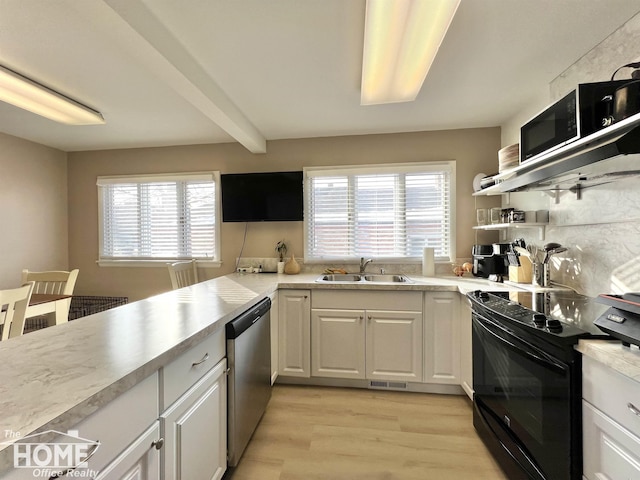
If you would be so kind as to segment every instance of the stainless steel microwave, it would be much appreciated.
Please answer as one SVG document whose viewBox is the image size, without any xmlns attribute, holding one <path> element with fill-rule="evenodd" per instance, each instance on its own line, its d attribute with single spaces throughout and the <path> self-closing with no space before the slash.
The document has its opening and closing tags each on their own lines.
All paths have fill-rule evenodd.
<svg viewBox="0 0 640 480">
<path fill-rule="evenodd" d="M 616 88 L 628 82 L 628 80 L 613 81 L 579 84 L 577 88 L 545 109 L 521 127 L 520 138 L 520 164 L 568 144 L 576 140 L 587 136 L 603 128 L 603 121 L 609 114 L 610 102 L 604 99 L 608 95 L 613 95 Z"/>
</svg>

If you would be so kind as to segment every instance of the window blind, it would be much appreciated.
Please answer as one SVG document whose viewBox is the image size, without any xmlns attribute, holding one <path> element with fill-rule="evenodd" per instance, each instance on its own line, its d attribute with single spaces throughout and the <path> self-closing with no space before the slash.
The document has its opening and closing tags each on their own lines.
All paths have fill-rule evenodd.
<svg viewBox="0 0 640 480">
<path fill-rule="evenodd" d="M 452 178 L 454 174 L 453 162 L 433 164 L 350 167 L 342 169 L 305 169 L 307 202 L 305 242 L 306 246 L 305 258 L 309 260 L 342 260 L 366 256 L 378 258 L 414 259 L 421 258 L 424 247 L 433 247 L 437 258 L 447 259 L 452 256 L 453 224 Z"/>
<path fill-rule="evenodd" d="M 146 177 L 100 177 L 97 182 L 100 202 L 100 260 L 153 260 L 198 259 L 219 260 L 219 221 L 217 195 L 217 173 L 160 175 Z"/>
</svg>

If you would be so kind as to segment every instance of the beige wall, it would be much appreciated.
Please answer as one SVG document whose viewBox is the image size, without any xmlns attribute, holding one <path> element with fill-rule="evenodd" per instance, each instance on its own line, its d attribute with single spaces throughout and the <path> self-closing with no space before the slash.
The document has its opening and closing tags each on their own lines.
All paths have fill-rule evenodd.
<svg viewBox="0 0 640 480">
<path fill-rule="evenodd" d="M 0 215 L 2 232 L 0 236 L 0 288 L 14 288 L 20 285 L 22 269 L 37 270 L 68 269 L 67 172 L 66 153 L 15 137 L 0 133 Z"/>
<path fill-rule="evenodd" d="M 80 268 L 81 276 L 76 288 L 77 294 L 96 295 L 123 295 L 135 300 L 168 290 L 170 285 L 166 269 L 158 267 L 140 268 L 98 267 L 97 208 L 96 176 L 103 175 L 218 170 L 222 173 L 299 170 L 306 166 L 457 160 L 457 251 L 459 257 L 469 257 L 471 245 L 476 242 L 472 227 L 475 221 L 475 199 L 471 196 L 473 177 L 478 173 L 495 173 L 500 139 L 500 128 L 480 129 L 271 141 L 265 155 L 254 155 L 238 144 L 221 144 L 69 153 L 68 161 L 69 201 L 69 247 L 71 264 Z M 244 257 L 276 257 L 274 246 L 279 239 L 286 238 L 291 253 L 303 257 L 303 222 L 277 222 L 273 223 L 249 223 Z M 223 223 L 221 239 L 223 264 L 221 268 L 202 271 L 206 279 L 233 272 L 243 237 L 245 224 Z"/>
</svg>

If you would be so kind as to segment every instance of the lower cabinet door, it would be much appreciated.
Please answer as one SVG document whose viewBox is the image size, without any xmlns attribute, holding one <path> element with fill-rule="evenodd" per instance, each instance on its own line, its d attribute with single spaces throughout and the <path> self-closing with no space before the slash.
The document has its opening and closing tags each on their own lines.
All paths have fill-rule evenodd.
<svg viewBox="0 0 640 480">
<path fill-rule="evenodd" d="M 310 317 L 311 303 L 309 290 L 292 290 L 279 290 L 278 295 L 278 322 L 279 350 L 278 359 L 279 365 L 278 374 L 284 376 L 290 376 L 310 378 Z"/>
<path fill-rule="evenodd" d="M 364 310 L 313 309 L 311 319 L 311 334 L 312 342 L 311 357 L 312 376 L 339 378 L 365 379 L 365 335 Z"/>
<path fill-rule="evenodd" d="M 164 450 L 164 480 L 213 480 L 222 478 L 227 466 L 227 420 L 226 416 L 227 408 L 226 360 L 223 359 L 161 415 L 165 443 Z"/>
<path fill-rule="evenodd" d="M 472 345 L 472 314 L 470 302 L 467 298 L 462 298 L 460 302 L 460 382 L 463 389 L 468 396 L 470 400 L 473 400 L 473 368 Z"/>
<path fill-rule="evenodd" d="M 422 312 L 396 311 L 366 310 L 366 378 L 371 379 L 410 382 L 421 382 L 423 373 L 422 367 L 423 361 L 422 338 Z"/>
<path fill-rule="evenodd" d="M 459 306 L 459 293 L 450 291 L 443 292 L 426 292 L 424 305 L 425 319 L 425 340 L 424 344 L 425 372 L 424 381 L 428 383 L 460 385 L 460 329 Z"/>
<path fill-rule="evenodd" d="M 599 410 L 583 400 L 583 475 L 589 480 L 615 480 L 619 479 L 640 480 L 640 439 Z"/>
<path fill-rule="evenodd" d="M 164 443 L 160 436 L 160 425 L 157 420 L 152 426 L 139 437 L 119 456 L 103 469 L 99 473 L 94 480 L 157 480 L 160 476 L 160 452 Z"/>
</svg>

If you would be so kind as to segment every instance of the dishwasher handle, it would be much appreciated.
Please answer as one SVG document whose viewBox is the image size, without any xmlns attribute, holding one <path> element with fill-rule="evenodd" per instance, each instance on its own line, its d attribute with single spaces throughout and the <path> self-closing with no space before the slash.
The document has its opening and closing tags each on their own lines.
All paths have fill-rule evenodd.
<svg viewBox="0 0 640 480">
<path fill-rule="evenodd" d="M 241 314 L 230 322 L 226 324 L 226 339 L 235 339 L 270 311 L 271 305 L 271 301 L 269 298 L 265 298 L 255 306 Z"/>
</svg>

